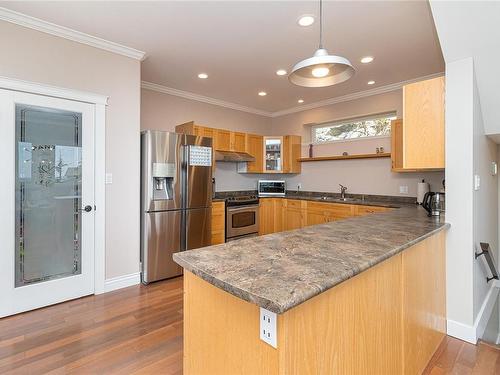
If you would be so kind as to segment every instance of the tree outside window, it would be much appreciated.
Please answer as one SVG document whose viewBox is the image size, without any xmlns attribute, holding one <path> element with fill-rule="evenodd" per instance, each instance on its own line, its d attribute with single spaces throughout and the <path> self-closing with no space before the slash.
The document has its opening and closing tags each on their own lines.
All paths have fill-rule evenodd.
<svg viewBox="0 0 500 375">
<path fill-rule="evenodd" d="M 337 122 L 332 124 L 312 127 L 312 138 L 315 143 L 322 143 L 360 138 L 390 136 L 391 130 L 391 121 L 397 118 L 395 113 L 380 115 L 368 118 L 351 119 L 346 121 Z"/>
</svg>

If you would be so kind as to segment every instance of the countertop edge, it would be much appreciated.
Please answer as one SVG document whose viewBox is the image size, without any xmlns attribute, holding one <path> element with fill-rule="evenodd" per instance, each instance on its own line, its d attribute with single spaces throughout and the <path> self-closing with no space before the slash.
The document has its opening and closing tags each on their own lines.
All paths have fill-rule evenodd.
<svg viewBox="0 0 500 375">
<path fill-rule="evenodd" d="M 291 309 L 324 292 L 336 286 L 349 279 L 354 277 L 397 254 L 435 234 L 447 229 L 451 226 L 449 223 L 443 223 L 441 226 L 422 235 L 421 236 L 393 249 L 369 264 L 365 267 L 362 267 L 354 272 L 349 272 L 339 275 L 341 277 L 330 284 L 326 283 L 324 287 L 312 292 L 290 305 L 280 305 L 268 299 L 251 292 L 234 286 L 230 286 L 225 282 L 216 278 L 197 268 L 193 265 L 183 259 L 176 253 L 173 254 L 173 260 L 185 269 L 220 289 L 234 296 L 250 303 L 252 303 L 278 314 L 282 314 Z"/>
</svg>

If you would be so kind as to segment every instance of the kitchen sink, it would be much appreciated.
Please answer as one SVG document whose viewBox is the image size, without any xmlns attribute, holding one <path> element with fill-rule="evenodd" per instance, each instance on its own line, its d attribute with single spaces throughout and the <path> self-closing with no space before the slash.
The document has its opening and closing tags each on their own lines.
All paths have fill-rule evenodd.
<svg viewBox="0 0 500 375">
<path fill-rule="evenodd" d="M 344 202 L 348 202 L 359 201 L 359 199 L 355 198 L 334 198 L 333 200 Z"/>
</svg>

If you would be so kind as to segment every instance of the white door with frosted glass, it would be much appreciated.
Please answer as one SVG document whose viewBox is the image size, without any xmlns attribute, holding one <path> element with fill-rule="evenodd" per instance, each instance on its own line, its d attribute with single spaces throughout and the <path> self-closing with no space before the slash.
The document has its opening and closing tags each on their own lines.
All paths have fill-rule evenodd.
<svg viewBox="0 0 500 375">
<path fill-rule="evenodd" d="M 1 162 L 0 205 L 0 317 L 38 308 L 94 293 L 94 145 L 95 107 L 91 104 L 7 90 L 0 90 L 0 158 Z"/>
</svg>

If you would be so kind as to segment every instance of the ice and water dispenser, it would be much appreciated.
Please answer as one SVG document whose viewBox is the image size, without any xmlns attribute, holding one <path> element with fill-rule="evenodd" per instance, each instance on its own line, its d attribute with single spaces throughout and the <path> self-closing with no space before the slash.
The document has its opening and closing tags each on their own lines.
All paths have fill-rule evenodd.
<svg viewBox="0 0 500 375">
<path fill-rule="evenodd" d="M 175 163 L 153 163 L 152 169 L 153 185 L 153 200 L 169 200 L 173 199 L 173 189 L 175 174 Z"/>
</svg>

